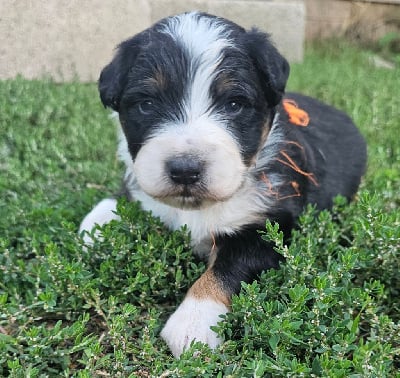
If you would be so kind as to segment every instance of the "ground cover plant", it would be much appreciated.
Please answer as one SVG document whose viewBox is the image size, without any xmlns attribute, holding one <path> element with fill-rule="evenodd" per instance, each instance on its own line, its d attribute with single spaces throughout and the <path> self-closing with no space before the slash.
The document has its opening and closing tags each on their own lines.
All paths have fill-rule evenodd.
<svg viewBox="0 0 400 378">
<path fill-rule="evenodd" d="M 99 101 L 95 84 L 56 84 L 50 80 L 30 81 L 19 78 L 0 83 L 0 376 L 8 377 L 269 377 L 307 376 L 322 377 L 400 377 L 400 209 L 400 75 L 398 70 L 379 69 L 371 65 L 368 52 L 341 43 L 308 48 L 304 63 L 293 66 L 289 88 L 320 98 L 348 112 L 360 127 L 369 144 L 369 167 L 357 199 L 350 206 L 338 197 L 334 211 L 316 214 L 311 207 L 305 211 L 289 245 L 284 245 L 277 226 L 267 223 L 261 237 L 275 241 L 286 262 L 280 270 L 265 272 L 259 281 L 243 286 L 241 294 L 233 298 L 232 310 L 215 329 L 225 341 L 215 352 L 196 344 L 197 353 L 189 349 L 179 361 L 174 359 L 158 335 L 166 319 L 194 280 L 204 271 L 206 265 L 191 254 L 187 231 L 169 233 L 158 220 L 141 211 L 136 203 L 119 202 L 120 221 L 104 226 L 105 240 L 85 250 L 77 233 L 79 222 L 94 203 L 118 190 L 122 169 L 115 156 L 115 128 Z"/>
</svg>

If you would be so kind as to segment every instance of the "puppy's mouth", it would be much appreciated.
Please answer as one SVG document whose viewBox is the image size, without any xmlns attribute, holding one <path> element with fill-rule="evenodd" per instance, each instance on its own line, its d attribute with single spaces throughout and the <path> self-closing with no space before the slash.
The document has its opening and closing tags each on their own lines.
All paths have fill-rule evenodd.
<svg viewBox="0 0 400 378">
<path fill-rule="evenodd" d="M 182 186 L 181 188 L 177 188 L 177 190 L 171 191 L 162 195 L 156 196 L 154 198 L 161 202 L 174 207 L 182 209 L 190 210 L 194 210 L 208 207 L 217 202 L 224 199 L 219 199 L 209 193 L 203 189 L 189 187 L 187 186 Z"/>
<path fill-rule="evenodd" d="M 135 161 L 135 177 L 139 188 L 148 195 L 159 202 L 178 209 L 187 210 L 199 210 L 211 207 L 217 203 L 227 201 L 239 190 L 243 183 L 246 176 L 244 168 L 239 158 L 237 164 L 223 164 L 219 162 L 220 159 L 205 158 L 194 154 L 185 154 L 175 155 L 171 158 L 159 160 L 155 165 L 150 166 L 144 157 L 154 157 L 142 152 Z"/>
<path fill-rule="evenodd" d="M 199 209 L 209 206 L 217 201 L 221 201 L 223 198 L 218 198 L 215 194 L 211 192 L 207 183 L 209 180 L 207 173 L 207 164 L 201 159 L 193 155 L 186 154 L 186 155 L 175 156 L 166 161 L 164 169 L 164 179 L 165 185 L 163 189 L 159 194 L 155 196 L 160 201 L 171 206 L 182 209 Z"/>
<path fill-rule="evenodd" d="M 178 197 L 164 197 L 161 201 L 166 204 L 170 206 L 182 209 L 193 210 L 200 209 L 204 207 L 204 200 L 194 197 L 185 196 L 182 196 Z"/>
</svg>

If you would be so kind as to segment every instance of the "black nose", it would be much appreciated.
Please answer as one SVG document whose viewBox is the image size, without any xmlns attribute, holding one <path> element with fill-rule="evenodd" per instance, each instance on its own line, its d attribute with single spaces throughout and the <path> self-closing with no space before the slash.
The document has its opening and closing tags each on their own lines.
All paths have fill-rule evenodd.
<svg viewBox="0 0 400 378">
<path fill-rule="evenodd" d="M 177 184 L 189 185 L 194 184 L 200 180 L 203 165 L 200 161 L 193 157 L 189 156 L 181 156 L 170 159 L 166 164 L 166 168 L 170 178 Z"/>
</svg>

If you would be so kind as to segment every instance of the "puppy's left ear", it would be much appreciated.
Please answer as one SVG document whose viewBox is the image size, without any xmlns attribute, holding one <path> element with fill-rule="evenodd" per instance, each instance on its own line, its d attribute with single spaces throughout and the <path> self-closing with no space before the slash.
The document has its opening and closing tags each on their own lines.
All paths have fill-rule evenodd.
<svg viewBox="0 0 400 378">
<path fill-rule="evenodd" d="M 280 54 L 270 40 L 268 35 L 256 29 L 252 29 L 245 34 L 245 46 L 247 46 L 249 53 L 255 64 L 261 80 L 266 99 L 270 107 L 276 106 L 281 100 L 284 93 L 290 70 L 289 64 L 285 58 Z"/>
</svg>

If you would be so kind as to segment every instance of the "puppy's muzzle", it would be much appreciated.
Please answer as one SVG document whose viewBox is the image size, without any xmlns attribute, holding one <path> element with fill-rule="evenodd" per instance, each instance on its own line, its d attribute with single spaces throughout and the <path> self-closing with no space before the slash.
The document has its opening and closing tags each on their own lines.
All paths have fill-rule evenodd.
<svg viewBox="0 0 400 378">
<path fill-rule="evenodd" d="M 193 185 L 199 182 L 203 174 L 204 167 L 204 163 L 197 158 L 189 155 L 183 155 L 181 156 L 173 157 L 166 162 L 166 171 L 169 177 L 174 184 L 188 186 Z"/>
</svg>

